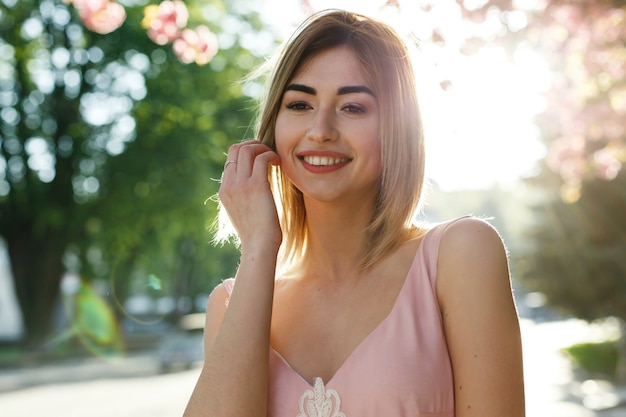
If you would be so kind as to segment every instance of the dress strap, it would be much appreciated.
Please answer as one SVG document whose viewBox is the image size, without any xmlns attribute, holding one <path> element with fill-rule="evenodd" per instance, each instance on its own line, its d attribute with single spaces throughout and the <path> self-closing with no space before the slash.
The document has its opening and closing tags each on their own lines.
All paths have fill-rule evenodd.
<svg viewBox="0 0 626 417">
<path fill-rule="evenodd" d="M 473 217 L 470 215 L 464 215 L 450 220 L 435 224 L 430 231 L 432 232 L 430 238 L 436 240 L 436 247 L 438 247 L 442 236 L 449 226 L 462 219 Z"/>
<path fill-rule="evenodd" d="M 436 224 L 428 231 L 424 238 L 423 246 L 424 254 L 423 252 L 424 259 L 432 287 L 435 288 L 436 284 L 437 270 L 437 263 L 439 254 L 440 242 L 444 233 L 449 226 L 462 219 L 471 217 L 470 215 L 466 215 L 450 220 Z"/>
</svg>

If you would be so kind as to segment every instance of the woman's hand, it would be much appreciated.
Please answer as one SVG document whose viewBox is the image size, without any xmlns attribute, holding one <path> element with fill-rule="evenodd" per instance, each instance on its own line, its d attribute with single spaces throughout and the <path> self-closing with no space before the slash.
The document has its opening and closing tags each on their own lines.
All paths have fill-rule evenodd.
<svg viewBox="0 0 626 417">
<path fill-rule="evenodd" d="M 242 252 L 248 249 L 257 247 L 267 249 L 278 249 L 282 240 L 282 234 L 278 218 L 276 207 L 268 179 L 268 165 L 279 165 L 280 160 L 277 154 L 267 146 L 256 140 L 251 140 L 233 145 L 229 149 L 219 191 L 219 197 L 241 241 Z"/>
</svg>

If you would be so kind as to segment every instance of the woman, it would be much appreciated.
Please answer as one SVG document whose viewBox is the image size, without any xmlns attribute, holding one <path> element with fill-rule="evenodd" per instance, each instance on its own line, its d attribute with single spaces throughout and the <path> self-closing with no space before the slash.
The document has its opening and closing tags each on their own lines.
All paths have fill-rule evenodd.
<svg viewBox="0 0 626 417">
<path fill-rule="evenodd" d="M 412 69 L 406 46 L 388 26 L 366 17 L 342 11 L 327 11 L 311 17 L 282 49 L 269 80 L 256 140 L 235 144 L 228 151 L 219 196 L 240 241 L 241 257 L 235 280 L 226 280 L 211 293 L 207 308 L 204 367 L 186 410 L 185 416 L 360 417 L 376 416 L 517 417 L 525 415 L 519 326 L 511 292 L 506 253 L 498 233 L 483 221 L 466 216 L 428 229 L 412 223 L 420 198 L 424 173 L 423 138 Z"/>
</svg>

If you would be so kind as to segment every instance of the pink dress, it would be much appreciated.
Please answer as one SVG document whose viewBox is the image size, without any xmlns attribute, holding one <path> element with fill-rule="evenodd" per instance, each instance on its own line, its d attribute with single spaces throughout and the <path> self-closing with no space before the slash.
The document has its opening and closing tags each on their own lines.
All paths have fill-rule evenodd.
<svg viewBox="0 0 626 417">
<path fill-rule="evenodd" d="M 452 369 L 436 293 L 437 260 L 440 239 L 449 222 L 434 227 L 427 232 L 420 245 L 394 306 L 388 315 L 357 347 L 329 381 L 323 381 L 317 377 L 313 386 L 296 373 L 286 361 L 274 350 L 270 348 L 269 367 L 270 376 L 269 399 L 269 417 L 454 417 L 454 394 Z M 230 295 L 235 281 L 231 279 L 224 281 L 224 285 Z"/>
</svg>

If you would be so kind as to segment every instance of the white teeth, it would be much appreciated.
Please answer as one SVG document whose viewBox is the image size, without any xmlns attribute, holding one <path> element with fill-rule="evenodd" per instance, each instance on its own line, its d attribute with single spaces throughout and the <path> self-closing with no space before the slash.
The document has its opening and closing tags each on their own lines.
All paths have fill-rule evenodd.
<svg viewBox="0 0 626 417">
<path fill-rule="evenodd" d="M 308 164 L 316 166 L 326 166 L 333 165 L 349 161 L 347 158 L 341 158 L 322 156 L 304 156 L 303 159 Z"/>
</svg>

